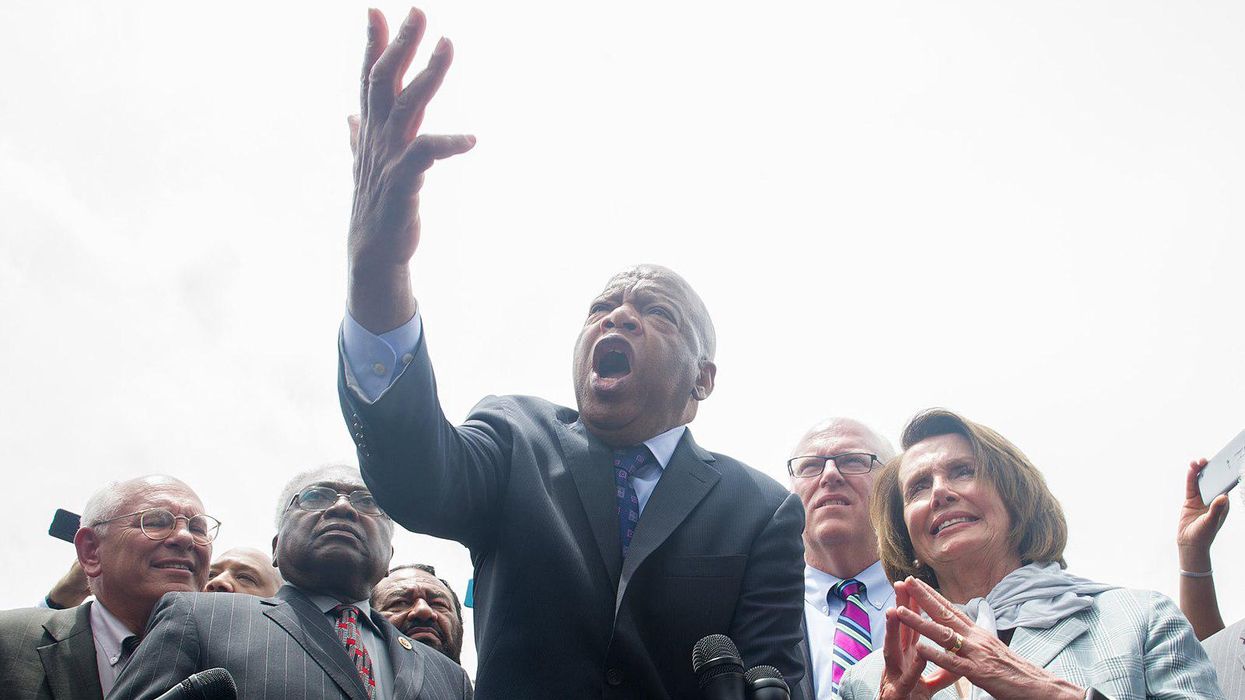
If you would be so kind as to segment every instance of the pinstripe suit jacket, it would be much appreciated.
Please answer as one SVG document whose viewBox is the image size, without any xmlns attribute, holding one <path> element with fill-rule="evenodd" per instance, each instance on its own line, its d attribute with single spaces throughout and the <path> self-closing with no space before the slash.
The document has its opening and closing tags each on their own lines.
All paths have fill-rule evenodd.
<svg viewBox="0 0 1245 700">
<path fill-rule="evenodd" d="M 156 697 L 196 672 L 219 667 L 229 671 L 237 685 L 239 698 L 286 698 L 367 700 L 365 689 L 327 617 L 298 589 L 286 584 L 271 599 L 233 593 L 167 593 L 155 607 L 145 637 L 108 697 L 123 700 L 144 700 Z M 443 655 L 419 643 L 399 645 L 400 633 L 375 611 L 372 618 L 389 643 L 387 650 L 396 681 L 389 694 L 394 700 L 460 698 L 469 699 L 472 695 L 470 683 L 463 669 Z"/>
<path fill-rule="evenodd" d="M 350 387 L 341 364 L 339 392 L 366 482 L 391 518 L 410 530 L 459 541 L 470 547 L 475 568 L 475 626 L 479 659 L 476 690 L 480 698 L 594 698 L 658 700 L 699 696 L 690 661 L 693 644 L 703 636 L 718 633 L 732 637 L 747 665 L 772 664 L 786 676 L 797 697 L 804 665 L 797 649 L 803 612 L 803 509 L 799 499 L 774 480 L 730 458 L 703 450 L 686 431 L 645 507 L 625 561 L 621 555 L 611 449 L 587 430 L 574 410 L 528 396 L 487 397 L 462 426 L 453 427 L 441 412 L 427 351 L 427 327 L 414 358 L 394 384 L 372 404 L 363 403 Z"/>
<path fill-rule="evenodd" d="M 1228 698 L 1245 698 L 1245 620 L 1240 620 L 1203 641 L 1203 645 L 1218 675 L 1221 687 Z"/>
<path fill-rule="evenodd" d="M 92 601 L 73 608 L 57 610 L 38 608 L 0 611 L 0 694 L 7 698 L 70 700 L 98 700 L 102 697 L 89 612 Z"/>
<path fill-rule="evenodd" d="M 1209 700 L 1223 700 L 1214 670 L 1186 619 L 1168 597 L 1154 592 L 1119 588 L 1096 595 L 1094 606 L 1069 616 L 1048 629 L 1017 628 L 1010 645 L 1012 651 L 1054 675 L 1088 689 L 1092 687 L 1112 700 L 1125 700 L 1194 698 Z M 843 700 L 876 699 L 883 671 L 882 653 L 877 651 L 847 670 L 840 689 Z M 934 700 L 956 700 L 956 692 L 951 687 L 934 694 Z"/>
</svg>

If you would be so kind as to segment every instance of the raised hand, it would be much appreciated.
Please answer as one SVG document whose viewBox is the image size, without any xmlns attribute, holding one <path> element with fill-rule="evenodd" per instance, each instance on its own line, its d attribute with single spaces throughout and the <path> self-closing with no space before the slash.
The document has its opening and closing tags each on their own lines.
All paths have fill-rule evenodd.
<svg viewBox="0 0 1245 700">
<path fill-rule="evenodd" d="M 1203 504 L 1198 486 L 1198 476 L 1208 463 L 1205 458 L 1190 463 L 1185 482 L 1185 498 L 1180 511 L 1177 533 L 1177 545 L 1182 550 L 1193 550 L 1189 553 L 1204 554 L 1209 569 L 1209 549 L 1226 518 L 1229 508 L 1228 496 L 1224 494 L 1219 495 L 1207 506 Z M 1186 553 L 1182 551 L 1182 559 Z"/>
<path fill-rule="evenodd" d="M 447 38 L 439 40 L 425 68 L 403 87 L 402 80 L 414 57 L 427 24 L 423 13 L 412 7 L 391 43 L 384 15 L 375 9 L 368 11 L 368 39 L 362 73 L 360 115 L 350 120 L 355 185 L 348 243 L 350 281 L 348 307 L 355 320 L 373 332 L 384 332 L 406 322 L 415 312 L 407 266 L 419 241 L 418 193 L 426 170 L 436 161 L 470 150 L 476 142 L 472 135 L 424 135 L 418 132 L 427 106 L 442 83 L 452 61 L 453 49 Z"/>
<path fill-rule="evenodd" d="M 884 670 L 879 690 L 879 700 L 925 700 L 941 689 L 953 683 L 959 676 L 944 670 L 927 677 L 921 676 L 927 662 L 919 656 L 918 645 L 921 634 L 912 627 L 901 623 L 900 611 L 914 614 L 920 619 L 922 609 L 919 602 L 912 597 L 912 578 L 894 583 L 897 606 L 886 611 L 886 628 L 883 646 Z"/>
<path fill-rule="evenodd" d="M 1219 608 L 1214 581 L 1209 575 L 1212 570 L 1210 548 L 1228 513 L 1230 503 L 1226 494 L 1219 495 L 1207 506 L 1203 504 L 1198 486 L 1198 476 L 1207 464 L 1206 458 L 1190 462 L 1185 481 L 1185 496 L 1181 509 L 1177 529 L 1178 560 L 1181 571 L 1179 595 L 1180 608 L 1192 625 L 1198 639 L 1202 641 L 1225 627 Z"/>
</svg>

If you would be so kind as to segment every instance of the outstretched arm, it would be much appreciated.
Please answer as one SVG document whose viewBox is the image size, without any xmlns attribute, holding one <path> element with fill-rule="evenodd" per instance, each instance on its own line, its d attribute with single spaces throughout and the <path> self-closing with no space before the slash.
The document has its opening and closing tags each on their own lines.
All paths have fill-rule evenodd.
<svg viewBox="0 0 1245 700">
<path fill-rule="evenodd" d="M 1201 459 L 1190 463 L 1186 476 L 1185 498 L 1181 509 L 1177 534 L 1177 541 L 1181 574 L 1179 596 L 1181 609 L 1191 624 L 1198 639 L 1202 641 L 1225 627 L 1218 605 L 1211 564 L 1210 548 L 1228 513 L 1228 498 L 1226 494 L 1217 496 L 1209 506 L 1203 505 L 1198 486 L 1198 474 L 1206 467 L 1207 459 Z"/>
<path fill-rule="evenodd" d="M 404 87 L 403 78 L 413 60 L 426 26 L 424 14 L 412 7 L 391 43 L 384 15 L 375 9 L 368 12 L 368 39 L 362 73 L 360 115 L 351 120 L 355 186 L 348 242 L 348 312 L 360 325 L 377 335 L 410 321 L 416 310 L 408 266 L 419 241 L 418 195 L 425 171 L 436 161 L 470 150 L 476 142 L 472 135 L 432 135 L 418 133 L 426 108 L 441 84 L 453 59 L 451 43 L 443 37 L 437 44 L 425 68 Z"/>
</svg>

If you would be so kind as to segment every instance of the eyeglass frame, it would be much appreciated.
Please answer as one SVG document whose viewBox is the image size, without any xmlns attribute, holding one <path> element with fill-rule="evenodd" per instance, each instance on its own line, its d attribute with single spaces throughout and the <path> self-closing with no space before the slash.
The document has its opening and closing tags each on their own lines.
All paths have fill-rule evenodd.
<svg viewBox="0 0 1245 700">
<path fill-rule="evenodd" d="M 363 515 L 387 517 L 387 515 L 376 501 L 373 493 L 368 489 L 357 489 L 347 493 L 326 485 L 309 485 L 295 494 L 287 506 L 286 511 L 295 506 L 306 512 L 324 512 L 333 508 L 344 496 L 353 510 Z M 322 489 L 332 491 L 338 495 L 332 504 L 320 509 L 307 508 L 302 504 L 301 495 L 313 489 Z M 365 494 L 372 499 L 376 509 L 374 513 L 360 508 L 354 503 L 353 496 L 361 493 Z"/>
<path fill-rule="evenodd" d="M 212 516 L 202 513 L 191 516 L 178 515 L 163 507 L 153 507 L 95 522 L 86 527 L 96 527 L 108 524 L 137 515 L 139 516 L 139 529 L 146 538 L 153 541 L 164 541 L 177 532 L 177 520 L 182 519 L 186 520 L 187 530 L 190 534 L 193 542 L 198 545 L 204 546 L 212 543 L 218 535 L 222 522 Z M 163 537 L 153 537 L 147 530 L 143 522 L 145 514 L 158 511 L 162 511 L 174 518 L 173 528 Z M 216 523 L 207 529 L 202 542 L 190 528 L 190 521 L 195 518 L 203 518 L 210 523 Z"/>
<path fill-rule="evenodd" d="M 787 462 L 787 471 L 792 478 L 810 478 L 819 477 L 824 473 L 827 463 L 833 462 L 835 470 L 842 476 L 867 474 L 876 469 L 878 465 L 885 464 L 876 454 L 867 452 L 853 451 L 830 456 L 814 455 L 803 455 L 790 458 Z M 852 455 L 860 455 L 870 457 L 869 467 L 864 471 L 858 472 L 854 471 L 845 472 L 839 467 L 837 459 Z M 814 474 L 798 475 L 794 473 L 793 464 L 796 460 L 809 459 L 822 459 L 822 468 Z"/>
</svg>

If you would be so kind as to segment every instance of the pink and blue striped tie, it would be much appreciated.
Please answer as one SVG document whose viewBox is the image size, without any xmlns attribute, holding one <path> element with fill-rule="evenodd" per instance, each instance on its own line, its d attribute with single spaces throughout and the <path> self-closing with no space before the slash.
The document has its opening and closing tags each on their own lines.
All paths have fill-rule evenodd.
<svg viewBox="0 0 1245 700">
<path fill-rule="evenodd" d="M 864 607 L 863 600 L 866 593 L 866 585 L 855 579 L 845 579 L 832 587 L 828 595 L 843 601 L 844 607 L 837 620 L 834 638 L 834 653 L 832 671 L 832 691 L 837 695 L 841 679 L 847 668 L 866 656 L 872 651 L 872 645 L 869 616 Z"/>
</svg>

